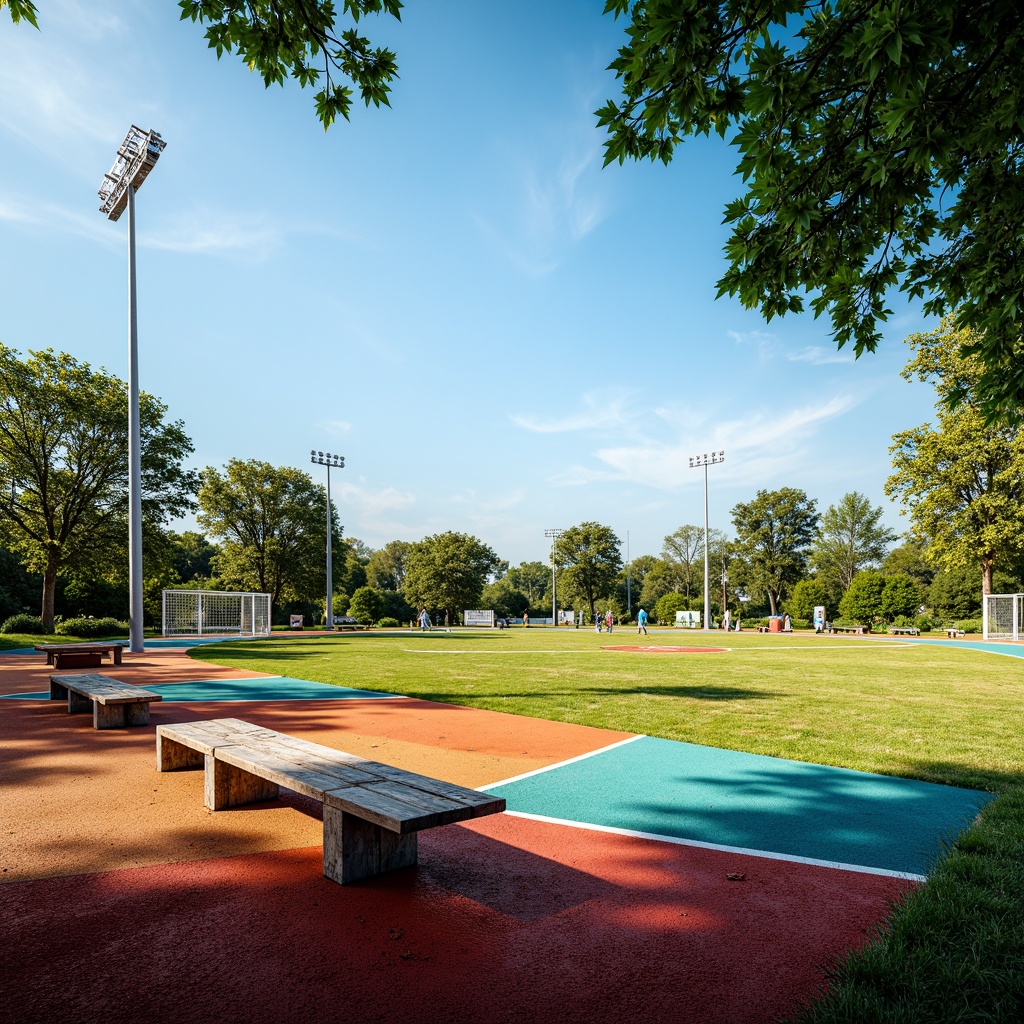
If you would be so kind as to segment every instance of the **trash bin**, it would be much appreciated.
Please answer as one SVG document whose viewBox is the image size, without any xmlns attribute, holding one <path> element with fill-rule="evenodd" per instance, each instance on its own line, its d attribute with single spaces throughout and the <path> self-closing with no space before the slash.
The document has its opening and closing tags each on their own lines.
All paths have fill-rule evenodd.
<svg viewBox="0 0 1024 1024">
<path fill-rule="evenodd" d="M 781 616 L 770 616 L 769 621 L 769 632 L 774 633 L 782 633 L 782 623 L 783 621 Z"/>
</svg>

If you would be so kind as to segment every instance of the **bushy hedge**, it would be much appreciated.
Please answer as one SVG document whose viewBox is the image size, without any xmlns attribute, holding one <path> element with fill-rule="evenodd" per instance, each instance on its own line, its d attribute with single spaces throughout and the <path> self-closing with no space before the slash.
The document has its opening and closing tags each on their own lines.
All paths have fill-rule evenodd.
<svg viewBox="0 0 1024 1024">
<path fill-rule="evenodd" d="M 386 616 L 378 620 L 376 624 L 377 627 L 392 628 L 400 627 L 401 624 L 398 619 Z"/>
<path fill-rule="evenodd" d="M 0 633 L 9 634 L 23 634 L 44 635 L 45 631 L 41 617 L 27 614 L 17 614 L 6 619 L 0 628 Z"/>
<path fill-rule="evenodd" d="M 65 620 L 56 625 L 55 630 L 58 634 L 86 638 L 98 638 L 114 636 L 127 636 L 131 630 L 128 622 L 123 622 L 111 617 L 104 618 L 78 617 Z"/>
<path fill-rule="evenodd" d="M 961 619 L 952 624 L 966 633 L 979 634 L 983 633 L 983 621 L 978 617 L 973 619 Z"/>
</svg>

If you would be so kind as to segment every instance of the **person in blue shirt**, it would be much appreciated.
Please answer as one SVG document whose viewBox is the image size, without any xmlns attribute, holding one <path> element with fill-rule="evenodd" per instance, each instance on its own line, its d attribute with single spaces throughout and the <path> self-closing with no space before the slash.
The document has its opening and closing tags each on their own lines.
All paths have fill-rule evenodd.
<svg viewBox="0 0 1024 1024">
<path fill-rule="evenodd" d="M 638 622 L 638 634 L 642 632 L 645 636 L 647 633 L 647 627 L 648 615 L 646 611 L 641 607 L 639 611 L 637 620 Z"/>
</svg>

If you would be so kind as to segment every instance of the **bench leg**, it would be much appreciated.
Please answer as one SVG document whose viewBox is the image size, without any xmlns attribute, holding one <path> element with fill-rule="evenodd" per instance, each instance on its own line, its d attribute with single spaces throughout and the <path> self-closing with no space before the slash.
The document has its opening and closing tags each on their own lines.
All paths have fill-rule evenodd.
<svg viewBox="0 0 1024 1024">
<path fill-rule="evenodd" d="M 275 799 L 280 795 L 278 785 L 215 758 L 214 754 L 206 754 L 205 759 L 205 805 L 210 809 L 215 811 L 234 806 Z"/>
<path fill-rule="evenodd" d="M 382 873 L 417 864 L 417 832 L 401 835 L 325 804 L 323 824 L 323 844 L 324 876 L 342 884 L 347 884 Z"/>
<path fill-rule="evenodd" d="M 169 739 L 162 735 L 158 735 L 156 751 L 156 767 L 158 771 L 182 770 L 204 768 L 205 764 L 204 754 L 185 745 Z"/>
<path fill-rule="evenodd" d="M 122 664 L 122 654 L 123 648 L 120 646 L 116 646 L 112 652 L 112 656 L 113 664 L 118 665 Z"/>
<path fill-rule="evenodd" d="M 148 702 L 140 702 L 126 705 L 125 706 L 125 724 L 128 726 L 148 725 L 150 721 L 150 707 Z"/>
<path fill-rule="evenodd" d="M 67 700 L 69 692 L 66 688 L 57 682 L 51 679 L 50 684 L 50 700 Z"/>
<path fill-rule="evenodd" d="M 120 728 L 126 726 L 126 705 L 105 705 L 93 700 L 93 708 L 94 728 L 101 729 Z"/>
<path fill-rule="evenodd" d="M 67 690 L 68 714 L 85 713 L 92 713 L 94 703 L 91 698 L 86 697 L 71 690 Z"/>
</svg>

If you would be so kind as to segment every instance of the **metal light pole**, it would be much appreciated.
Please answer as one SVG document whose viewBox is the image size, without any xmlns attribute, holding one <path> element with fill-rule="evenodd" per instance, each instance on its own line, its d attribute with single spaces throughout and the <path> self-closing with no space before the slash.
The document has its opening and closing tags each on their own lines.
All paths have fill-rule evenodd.
<svg viewBox="0 0 1024 1024">
<path fill-rule="evenodd" d="M 117 221 L 127 207 L 128 213 L 129 274 L 128 279 L 129 325 L 129 560 L 130 652 L 138 653 L 144 650 L 143 607 L 141 465 L 136 287 L 135 194 L 155 165 L 166 144 L 155 131 L 144 131 L 133 125 L 128 131 L 110 171 L 105 176 L 98 192 L 103 203 L 99 209 L 112 221 Z"/>
<path fill-rule="evenodd" d="M 629 532 L 627 530 L 627 618 L 631 618 L 631 566 L 630 555 Z"/>
<path fill-rule="evenodd" d="M 326 612 L 325 617 L 326 627 L 329 631 L 334 629 L 333 600 L 332 555 L 332 533 L 330 483 L 330 471 L 331 467 L 344 468 L 345 461 L 343 456 L 326 453 L 321 451 L 311 450 L 311 463 L 326 466 L 327 470 L 326 557 Z"/>
<path fill-rule="evenodd" d="M 710 597 L 709 574 L 709 533 L 708 510 L 708 466 L 724 462 L 724 451 L 690 457 L 689 462 L 690 468 L 703 467 L 705 484 L 704 509 L 705 530 L 704 555 L 704 632 L 710 631 Z"/>
<path fill-rule="evenodd" d="M 557 627 L 556 576 L 554 549 L 555 540 L 564 533 L 563 529 L 555 528 L 545 529 L 545 536 L 551 538 L 552 589 L 552 620 L 553 626 Z"/>
</svg>

